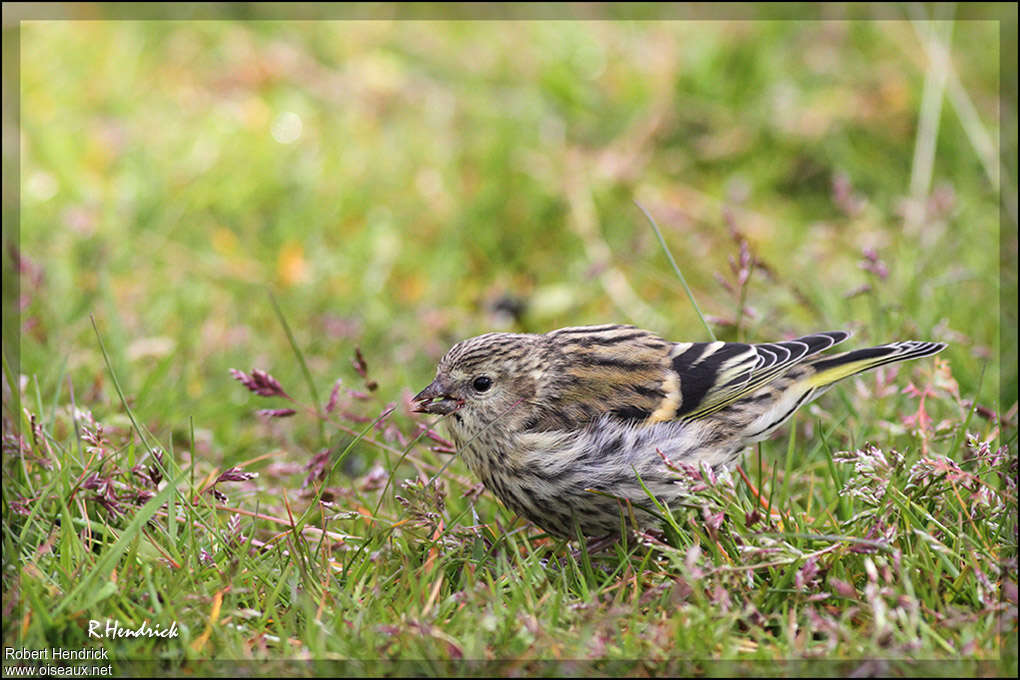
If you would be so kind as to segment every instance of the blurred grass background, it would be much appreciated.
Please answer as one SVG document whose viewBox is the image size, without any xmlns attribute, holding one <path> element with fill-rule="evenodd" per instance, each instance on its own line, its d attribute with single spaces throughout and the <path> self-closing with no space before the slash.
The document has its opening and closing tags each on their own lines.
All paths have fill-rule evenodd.
<svg viewBox="0 0 1020 680">
<path fill-rule="evenodd" d="M 632 321 L 676 340 L 702 340 L 706 334 L 635 199 L 654 217 L 717 335 L 722 339 L 769 340 L 823 329 L 850 328 L 854 347 L 912 337 L 950 342 L 944 355 L 964 397 L 1006 416 L 999 438 L 1015 451 L 1016 357 L 1015 13 L 1002 25 L 991 6 L 859 5 L 766 6 L 726 20 L 622 20 L 625 12 L 653 19 L 677 7 L 541 6 L 544 21 L 443 21 L 435 16 L 491 14 L 492 8 L 364 5 L 351 13 L 432 16 L 433 20 L 290 21 L 280 7 L 260 5 L 149 7 L 162 21 L 129 20 L 138 9 L 86 4 L 63 7 L 78 21 L 32 20 L 19 26 L 20 242 L 3 254 L 19 275 L 21 393 L 64 460 L 63 475 L 88 473 L 66 407 L 73 401 L 105 425 L 124 470 L 140 455 L 92 327 L 93 316 L 134 414 L 177 459 L 196 452 L 200 474 L 259 458 L 260 481 L 242 490 L 242 505 L 286 518 L 279 499 L 295 494 L 323 437 L 313 418 L 263 422 L 253 411 L 267 405 L 235 382 L 229 368 L 269 370 L 301 402 L 312 401 L 298 361 L 270 299 L 275 297 L 309 366 L 321 406 L 335 381 L 368 392 L 351 359 L 359 346 L 379 387 L 353 410 L 374 415 L 428 384 L 441 353 L 460 338 L 492 330 L 540 332 L 565 325 Z M 797 503 L 843 510 L 829 449 L 852 448 L 879 434 L 916 459 L 918 442 L 906 424 L 913 397 L 881 398 L 861 381 L 825 397 L 839 416 L 813 410 L 790 439 Z M 392 622 L 429 611 L 438 591 L 411 524 L 378 539 L 391 547 L 378 567 L 351 559 L 358 572 L 334 584 L 339 594 L 400 579 L 393 598 L 357 599 L 366 637 L 303 635 L 312 653 L 383 654 Z M 561 630 L 580 630 L 553 626 L 532 649 L 517 614 L 546 608 L 494 587 L 492 597 L 433 614 L 481 657 L 490 652 L 475 612 L 505 612 L 507 645 L 493 645 L 494 658 L 570 654 L 583 647 L 560 647 Z M 942 626 L 942 582 L 921 548 L 907 555 L 908 572 L 933 575 L 921 600 L 938 611 L 917 655 L 992 657 L 999 629 L 991 618 Z M 379 496 L 378 521 L 414 514 L 389 496 L 410 493 L 389 454 L 359 445 L 330 489 Z M 707 601 L 674 616 L 675 634 L 651 646 L 715 656 L 744 636 Z M 494 500 L 461 495 L 474 481 L 456 460 L 448 470 L 451 529 L 479 520 L 500 527 Z M 203 561 L 201 581 L 167 586 L 167 602 L 196 630 L 218 581 Z M 44 623 L 52 581 L 33 573 L 23 591 L 35 600 L 29 638 L 83 635 L 77 622 Z M 643 657 L 648 612 L 591 610 L 579 624 L 636 631 L 621 658 Z M 744 594 L 776 622 L 792 611 L 787 577 L 764 577 Z M 515 580 L 559 578 L 531 553 L 529 567 L 479 558 L 479 573 Z M 295 594 L 293 612 L 273 608 L 274 590 L 264 611 L 287 637 L 320 614 Z M 934 450 L 956 455 L 960 408 L 928 400 L 941 434 Z M 837 650 L 854 658 L 884 647 L 858 619 L 847 616 L 848 642 Z M 785 441 L 773 441 L 746 467 L 759 488 L 770 464 L 773 489 Z M 811 655 L 767 629 L 760 659 Z M 234 659 L 250 646 L 224 625 L 212 650 Z M 59 550 L 65 592 L 77 583 L 68 529 Z M 42 530 L 17 547 L 28 562 L 51 549 Z M 840 578 L 863 580 L 856 555 L 832 560 Z M 413 628 L 401 658 L 435 657 Z M 293 575 L 267 560 L 265 582 L 293 584 Z M 589 601 L 565 585 L 546 590 L 572 606 Z M 886 384 L 899 389 L 927 369 L 912 366 Z M 304 6 L 293 10 L 309 20 L 341 9 Z M 118 605 L 142 600 L 127 577 Z M 399 408 L 392 421 L 407 434 L 413 424 Z M 39 525 L 48 529 L 52 511 L 39 502 Z M 249 606 L 242 592 L 228 596 L 227 607 Z M 171 20 L 181 12 L 224 20 Z M 691 625 L 692 608 L 703 612 L 706 627 Z M 824 422 L 839 441 L 821 442 Z M 978 415 L 974 430 L 995 430 Z M 356 507 L 337 491 L 340 508 Z"/>
<path fill-rule="evenodd" d="M 54 394 L 65 371 L 90 403 L 110 391 L 89 319 L 94 314 L 136 410 L 157 432 L 184 427 L 191 415 L 218 454 L 229 460 L 259 446 L 247 396 L 229 379 L 227 368 L 263 367 L 291 388 L 300 376 L 266 292 L 277 294 L 323 393 L 336 377 L 353 378 L 349 357 L 360 344 L 390 400 L 428 383 L 437 357 L 459 338 L 495 329 L 542 331 L 566 325 L 617 321 L 644 324 L 673 339 L 703 339 L 702 329 L 635 199 L 657 219 L 698 300 L 724 339 L 767 339 L 826 328 L 854 327 L 860 344 L 912 337 L 949 340 L 952 368 L 968 394 L 977 389 L 983 359 L 992 361 L 978 401 L 996 402 L 999 370 L 1015 396 L 1015 356 L 999 367 L 999 170 L 947 96 L 931 138 L 918 141 L 930 30 L 950 46 L 952 69 L 993 152 L 999 140 L 999 23 L 994 21 L 915 22 L 907 6 L 900 21 L 30 21 L 21 26 L 22 373 L 38 377 L 41 394 Z M 734 279 L 727 260 L 737 255 L 736 228 L 768 271 L 748 281 L 745 314 L 717 278 Z M 884 280 L 860 267 L 869 248 L 889 270 Z M 918 180 L 918 147 L 930 143 L 934 163 Z"/>
</svg>

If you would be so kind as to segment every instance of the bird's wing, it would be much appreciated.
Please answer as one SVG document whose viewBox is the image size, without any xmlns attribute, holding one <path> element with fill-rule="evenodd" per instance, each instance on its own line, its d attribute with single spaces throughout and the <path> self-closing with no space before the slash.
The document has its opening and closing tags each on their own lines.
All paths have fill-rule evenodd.
<svg viewBox="0 0 1020 680">
<path fill-rule="evenodd" d="M 603 416 L 638 425 L 681 419 L 694 419 L 710 414 L 743 397 L 778 377 L 796 363 L 850 337 L 848 333 L 840 331 L 815 334 L 789 341 L 755 344 L 717 342 L 705 343 L 671 343 L 650 332 L 632 326 L 607 325 L 559 329 L 547 334 L 561 359 L 547 389 L 533 404 L 538 415 L 525 426 L 531 431 L 576 430 Z"/>
<path fill-rule="evenodd" d="M 671 353 L 670 366 L 678 377 L 679 395 L 675 411 L 671 414 L 664 412 L 658 420 L 683 419 L 696 419 L 717 411 L 757 390 L 780 376 L 795 364 L 848 338 L 850 334 L 841 330 L 813 334 L 789 341 L 755 344 L 713 342 L 709 343 L 677 343 Z"/>
<path fill-rule="evenodd" d="M 527 429 L 535 431 L 576 430 L 605 415 L 630 423 L 640 423 L 649 420 L 669 397 L 678 380 L 670 367 L 670 355 L 674 345 L 652 333 L 632 326 L 618 325 L 561 328 L 547 334 L 554 370 L 547 372 L 545 389 L 532 405 L 538 415 L 528 424 Z"/>
</svg>

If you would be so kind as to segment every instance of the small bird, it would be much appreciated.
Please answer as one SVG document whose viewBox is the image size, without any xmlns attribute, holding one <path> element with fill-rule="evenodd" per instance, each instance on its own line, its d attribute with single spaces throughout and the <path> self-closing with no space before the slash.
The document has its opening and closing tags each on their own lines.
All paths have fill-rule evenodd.
<svg viewBox="0 0 1020 680">
<path fill-rule="evenodd" d="M 669 342 L 650 332 L 627 324 L 561 328 L 545 334 L 489 333 L 458 342 L 440 359 L 435 380 L 413 398 L 416 412 L 447 415 L 452 438 L 467 465 L 506 506 L 556 537 L 576 537 L 576 530 L 596 539 L 616 533 L 634 517 L 639 528 L 654 524 L 653 505 L 645 488 L 665 504 L 685 496 L 686 484 L 667 462 L 710 466 L 716 472 L 733 467 L 746 446 L 769 436 L 800 408 L 842 379 L 882 365 L 933 355 L 947 346 L 941 342 L 903 341 L 831 355 L 816 355 L 849 337 L 846 331 L 821 332 L 793 340 L 756 344 L 729 342 Z"/>
</svg>

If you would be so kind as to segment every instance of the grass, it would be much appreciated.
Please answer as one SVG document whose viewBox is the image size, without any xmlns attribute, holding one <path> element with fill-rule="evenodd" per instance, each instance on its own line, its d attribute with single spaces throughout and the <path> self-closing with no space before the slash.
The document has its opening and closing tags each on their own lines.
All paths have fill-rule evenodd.
<svg viewBox="0 0 1020 680">
<path fill-rule="evenodd" d="M 999 224 L 999 193 L 1014 191 L 1007 174 L 991 182 L 969 118 L 948 95 L 938 116 L 919 125 L 929 80 L 925 23 L 851 21 L 435 23 L 35 22 L 21 28 L 21 231 L 17 249 L 6 251 L 20 276 L 20 355 L 4 349 L 3 624 L 5 647 L 107 649 L 116 674 L 439 674 L 898 673 L 1016 675 L 1016 332 L 999 318 L 1016 293 L 999 275 L 999 243 L 1015 248 L 1015 224 Z M 496 329 L 538 332 L 565 325 L 622 321 L 643 324 L 673 339 L 704 340 L 707 334 L 688 292 L 719 339 L 765 341 L 820 329 L 852 328 L 854 346 L 917 337 L 951 344 L 940 356 L 848 381 L 799 414 L 793 425 L 749 453 L 731 479 L 679 468 L 697 490 L 689 503 L 664 510 L 664 528 L 597 553 L 546 536 L 502 507 L 449 451 L 441 423 L 408 412 L 408 398 L 431 380 L 437 358 L 457 339 Z M 984 125 L 997 135 L 1000 33 L 993 22 L 957 21 L 948 37 L 956 77 Z M 89 640 L 90 619 L 175 629 L 179 637 Z M 931 147 L 928 176 L 916 169 Z"/>
</svg>

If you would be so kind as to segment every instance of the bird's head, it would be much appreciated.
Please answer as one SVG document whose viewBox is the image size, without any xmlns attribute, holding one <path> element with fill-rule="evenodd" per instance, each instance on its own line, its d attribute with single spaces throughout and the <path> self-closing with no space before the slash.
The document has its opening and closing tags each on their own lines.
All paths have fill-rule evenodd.
<svg viewBox="0 0 1020 680">
<path fill-rule="evenodd" d="M 537 403 L 537 399 L 549 362 L 547 343 L 544 336 L 506 333 L 490 333 L 462 341 L 453 346 L 440 361 L 434 381 L 413 398 L 417 412 L 447 415 L 451 413 L 450 428 L 459 445 L 485 428 L 496 428 L 515 431 L 526 421 Z"/>
</svg>

